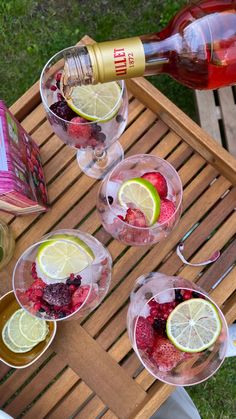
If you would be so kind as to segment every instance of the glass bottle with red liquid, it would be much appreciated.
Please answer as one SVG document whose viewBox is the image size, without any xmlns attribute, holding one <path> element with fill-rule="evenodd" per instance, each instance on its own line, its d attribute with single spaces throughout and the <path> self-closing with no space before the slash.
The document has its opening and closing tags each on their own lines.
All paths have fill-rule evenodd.
<svg viewBox="0 0 236 419">
<path fill-rule="evenodd" d="M 236 0 L 203 0 L 199 1 L 193 1 L 179 12 L 161 32 L 127 39 L 97 43 L 91 45 L 68 48 L 65 54 L 65 64 L 61 87 L 65 94 L 69 93 L 70 87 L 81 84 L 93 84 L 114 80 L 140 76 L 167 73 L 179 82 L 191 88 L 200 89 L 213 89 L 236 83 Z"/>
</svg>

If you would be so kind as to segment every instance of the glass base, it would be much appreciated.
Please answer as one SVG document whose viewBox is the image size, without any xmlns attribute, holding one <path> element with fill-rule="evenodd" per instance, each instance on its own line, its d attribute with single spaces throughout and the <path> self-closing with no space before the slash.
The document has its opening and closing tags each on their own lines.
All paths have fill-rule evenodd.
<svg viewBox="0 0 236 419">
<path fill-rule="evenodd" d="M 98 179 L 103 179 L 120 161 L 124 159 L 124 151 L 120 143 L 116 141 L 106 150 L 99 154 L 96 150 L 89 149 L 82 151 L 78 149 L 77 156 L 77 161 L 81 169 L 87 176 Z"/>
</svg>

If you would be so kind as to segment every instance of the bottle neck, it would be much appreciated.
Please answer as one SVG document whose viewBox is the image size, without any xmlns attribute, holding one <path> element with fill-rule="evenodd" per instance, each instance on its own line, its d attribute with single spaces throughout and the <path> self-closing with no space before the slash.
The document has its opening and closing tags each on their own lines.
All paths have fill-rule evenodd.
<svg viewBox="0 0 236 419">
<path fill-rule="evenodd" d="M 157 74 L 163 72 L 163 65 L 169 62 L 170 42 L 168 39 L 160 40 L 156 34 L 152 35 L 118 40 L 92 44 L 93 45 L 74 47 L 65 53 L 65 62 L 63 78 L 64 92 L 66 88 L 68 93 L 71 87 L 80 84 L 91 84 L 102 83 L 122 79 L 137 77 L 145 75 Z"/>
<path fill-rule="evenodd" d="M 178 47 L 179 33 L 165 38 L 160 38 L 158 33 L 154 34 L 146 35 L 140 37 L 143 46 L 145 58 L 145 71 L 144 75 L 148 75 L 159 74 L 164 72 L 168 70 L 168 65 L 170 62 L 173 51 L 177 51 Z"/>
</svg>

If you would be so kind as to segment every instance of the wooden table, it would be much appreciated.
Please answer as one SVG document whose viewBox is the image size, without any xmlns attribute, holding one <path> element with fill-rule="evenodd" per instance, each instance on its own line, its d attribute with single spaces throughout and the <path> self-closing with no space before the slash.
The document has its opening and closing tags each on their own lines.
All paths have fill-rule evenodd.
<svg viewBox="0 0 236 419">
<path fill-rule="evenodd" d="M 231 86 L 213 90 L 203 91 L 195 90 L 195 97 L 197 106 L 199 122 L 202 128 L 208 132 L 217 142 L 228 150 L 232 154 L 236 157 L 236 141 L 235 137 L 236 127 L 236 86 Z"/>
<path fill-rule="evenodd" d="M 146 272 L 156 270 L 171 275 L 179 274 L 203 286 L 222 308 L 229 324 L 236 318 L 236 267 L 234 267 L 236 247 L 235 233 L 236 229 L 236 214 L 234 210 L 236 199 L 236 189 L 232 185 L 236 183 L 236 160 L 145 79 L 140 78 L 127 81 L 129 93 L 129 121 L 121 140 L 127 156 L 139 153 L 151 153 L 167 159 L 178 171 L 184 186 L 184 197 L 183 214 L 179 225 L 165 241 L 152 247 L 127 247 L 111 238 L 101 226 L 95 205 L 99 182 L 84 175 L 77 165 L 74 151 L 59 140 L 48 123 L 40 99 L 38 82 L 10 108 L 40 146 L 51 206 L 49 213 L 16 217 L 2 213 L 1 217 L 10 224 L 17 242 L 14 259 L 1 274 L 0 288 L 2 294 L 11 288 L 11 276 L 14 263 L 24 249 L 51 230 L 61 228 L 79 228 L 94 235 L 108 247 L 114 262 L 112 282 L 107 299 L 87 318 L 83 319 L 81 324 L 77 321 L 60 323 L 55 341 L 49 350 L 33 365 L 23 370 L 11 370 L 4 365 L 0 364 L 0 376 L 2 383 L 0 390 L 0 406 L 15 418 L 24 412 L 26 418 L 45 418 L 56 419 L 73 417 L 80 418 L 148 418 L 163 402 L 174 388 L 159 382 L 142 368 L 130 345 L 126 330 L 126 315 L 130 292 L 137 277 Z M 188 233 L 185 243 L 185 256 L 194 262 L 207 258 L 218 248 L 222 253 L 220 259 L 209 267 L 190 267 L 182 264 L 175 252 L 177 244 Z M 217 288 L 211 288 L 218 281 Z"/>
</svg>

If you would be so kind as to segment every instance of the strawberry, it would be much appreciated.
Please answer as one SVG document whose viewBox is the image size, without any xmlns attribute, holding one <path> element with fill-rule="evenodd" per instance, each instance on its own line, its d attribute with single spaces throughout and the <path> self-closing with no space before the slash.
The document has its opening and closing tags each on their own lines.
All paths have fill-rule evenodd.
<svg viewBox="0 0 236 419">
<path fill-rule="evenodd" d="M 143 317 L 139 317 L 137 322 L 136 329 L 136 340 L 137 348 L 144 350 L 150 349 L 153 347 L 154 341 L 154 331 L 152 326 L 148 319 Z"/>
<path fill-rule="evenodd" d="M 134 209 L 128 208 L 125 219 L 124 221 L 133 226 L 140 227 L 145 227 L 147 226 L 146 223 L 145 215 L 138 209 Z"/>
<path fill-rule="evenodd" d="M 81 138 L 86 139 L 84 140 L 89 140 L 91 136 L 92 132 L 92 130 L 91 125 L 88 124 L 86 120 L 80 117 L 73 117 L 75 118 L 71 119 L 71 124 L 68 125 L 68 134 L 73 137 L 78 139 Z"/>
<path fill-rule="evenodd" d="M 159 172 L 148 172 L 141 176 L 145 179 L 147 180 L 154 185 L 161 199 L 162 198 L 166 198 L 168 190 L 167 183 L 165 177 Z"/>
<path fill-rule="evenodd" d="M 164 200 L 161 200 L 160 214 L 158 219 L 158 223 L 163 223 L 169 220 L 175 212 L 176 208 L 174 203 L 171 201 L 167 199 L 162 199 Z"/>
<path fill-rule="evenodd" d="M 154 343 L 154 349 L 152 353 L 152 358 L 155 363 L 158 367 L 160 371 L 170 371 L 177 366 L 178 363 L 184 359 L 185 359 L 185 353 L 179 350 L 166 338 L 161 336 L 157 336 Z"/>
<path fill-rule="evenodd" d="M 88 294 L 90 287 L 86 285 L 85 286 L 81 286 L 73 293 L 72 298 L 72 306 L 81 305 L 85 300 Z"/>
</svg>

